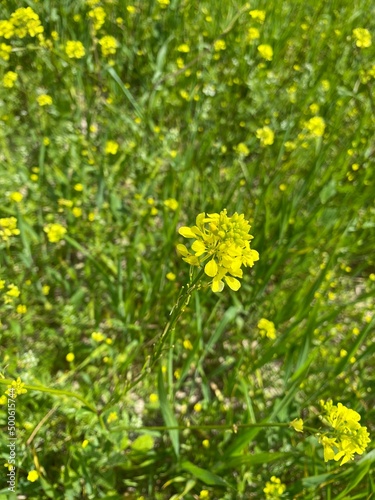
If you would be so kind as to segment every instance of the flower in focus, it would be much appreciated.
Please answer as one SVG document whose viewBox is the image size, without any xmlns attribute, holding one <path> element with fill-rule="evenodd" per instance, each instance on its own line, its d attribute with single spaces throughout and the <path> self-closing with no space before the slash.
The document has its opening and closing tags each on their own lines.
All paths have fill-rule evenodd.
<svg viewBox="0 0 375 500">
<path fill-rule="evenodd" d="M 117 40 L 112 36 L 107 35 L 107 36 L 102 37 L 99 41 L 99 43 L 101 47 L 102 55 L 105 56 L 112 55 L 116 53 L 116 51 L 118 44 Z"/>
<path fill-rule="evenodd" d="M 196 226 L 190 227 L 180 227 L 179 232 L 183 237 L 195 239 L 192 245 L 193 254 L 183 245 L 177 245 L 177 249 L 187 263 L 193 266 L 202 266 L 205 262 L 204 273 L 212 279 L 211 288 L 213 292 L 221 292 L 224 287 L 224 281 L 232 290 L 237 291 L 241 285 L 237 278 L 242 278 L 243 274 L 241 266 L 252 267 L 255 261 L 259 260 L 259 255 L 257 251 L 250 248 L 250 240 L 254 237 L 249 234 L 250 226 L 249 222 L 245 220 L 244 215 L 235 214 L 229 218 L 225 209 L 219 213 L 209 214 L 201 213 L 196 218 Z"/>
<path fill-rule="evenodd" d="M 19 376 L 16 381 L 13 381 L 10 386 L 9 384 L 7 391 L 6 389 L 5 394 L 9 396 L 13 399 L 14 399 L 19 395 L 21 395 L 27 393 L 27 391 L 24 387 L 25 385 L 21 380 Z"/>
<path fill-rule="evenodd" d="M 55 243 L 59 242 L 63 238 L 67 231 L 65 227 L 61 225 L 56 223 L 51 223 L 53 224 L 49 224 L 44 227 L 44 231 L 46 232 L 48 239 L 51 243 Z"/>
<path fill-rule="evenodd" d="M 273 55 L 273 50 L 271 46 L 267 44 L 262 44 L 257 47 L 259 53 L 262 58 L 268 61 L 272 61 Z"/>
<path fill-rule="evenodd" d="M 37 471 L 36 470 L 32 470 L 28 472 L 27 480 L 31 482 L 35 482 L 39 477 L 39 475 Z"/>
<path fill-rule="evenodd" d="M 323 445 L 325 461 L 332 460 L 336 461 L 341 460 L 340 466 L 353 459 L 355 453 L 362 454 L 370 441 L 369 434 L 366 427 L 360 425 L 361 416 L 355 411 L 346 407 L 340 403 L 333 405 L 331 401 L 321 401 L 320 403 L 324 411 L 323 422 L 332 428 L 331 432 L 318 435 L 320 443 Z"/>
<path fill-rule="evenodd" d="M 116 141 L 110 140 L 106 142 L 105 149 L 105 154 L 110 154 L 114 155 L 117 154 L 119 146 L 119 145 Z"/>
<path fill-rule="evenodd" d="M 4 241 L 8 241 L 11 236 L 15 236 L 20 234 L 20 230 L 17 227 L 17 219 L 14 217 L 11 217 L 7 218 L 0 218 L 0 238 Z"/>
<path fill-rule="evenodd" d="M 9 71 L 4 75 L 3 80 L 3 84 L 5 88 L 12 88 L 18 77 L 17 73 L 16 73 L 12 71 Z"/>
<path fill-rule="evenodd" d="M 283 494 L 285 492 L 286 488 L 285 484 L 281 483 L 280 479 L 274 476 L 270 477 L 270 481 L 266 482 L 266 485 L 263 491 L 266 495 L 266 499 L 268 500 L 272 500 L 280 498 Z"/>
<path fill-rule="evenodd" d="M 303 432 L 303 424 L 304 424 L 302 419 L 301 418 L 295 419 L 289 423 L 289 426 L 293 428 L 296 432 Z"/>
<path fill-rule="evenodd" d="M 262 127 L 264 128 L 257 129 L 256 133 L 256 137 L 260 140 L 261 144 L 261 146 L 265 146 L 272 145 L 274 142 L 274 133 L 270 127 L 266 126 Z"/>
<path fill-rule="evenodd" d="M 325 127 L 325 122 L 323 118 L 319 116 L 314 116 L 309 120 L 305 123 L 305 127 L 313 137 L 321 137 L 324 135 Z"/>
<path fill-rule="evenodd" d="M 263 337 L 267 337 L 273 340 L 276 338 L 276 331 L 274 323 L 264 318 L 261 318 L 258 323 L 258 325 L 257 325 L 260 330 L 260 335 Z"/>
<path fill-rule="evenodd" d="M 37 100 L 39 106 L 48 106 L 52 104 L 53 102 L 53 101 L 52 97 L 46 94 L 43 94 L 39 96 L 38 95 Z"/>
<path fill-rule="evenodd" d="M 368 29 L 362 28 L 354 28 L 352 32 L 356 40 L 356 46 L 360 48 L 367 48 L 371 46 L 372 44 L 372 38 L 370 33 Z"/>
<path fill-rule="evenodd" d="M 68 41 L 65 47 L 65 51 L 69 58 L 72 58 L 79 59 L 85 56 L 85 49 L 81 41 Z"/>
</svg>

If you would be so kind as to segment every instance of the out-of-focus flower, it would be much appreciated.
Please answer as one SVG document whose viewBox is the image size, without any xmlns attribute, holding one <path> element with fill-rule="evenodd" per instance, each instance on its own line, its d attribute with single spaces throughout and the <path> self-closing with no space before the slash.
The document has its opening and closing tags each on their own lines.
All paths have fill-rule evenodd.
<svg viewBox="0 0 375 500">
<path fill-rule="evenodd" d="M 261 146 L 265 146 L 272 145 L 274 142 L 274 133 L 270 127 L 266 126 L 264 126 L 256 131 L 256 137 L 260 140 L 261 144 Z"/>
<path fill-rule="evenodd" d="M 262 44 L 257 47 L 259 53 L 262 58 L 268 61 L 272 61 L 273 57 L 273 51 L 272 47 L 268 44 Z"/>
<path fill-rule="evenodd" d="M 362 28 L 355 28 L 352 33 L 356 41 L 356 46 L 360 48 L 367 48 L 371 46 L 372 44 L 372 38 L 370 33 L 368 29 Z"/>
<path fill-rule="evenodd" d="M 72 58 L 79 59 L 85 56 L 85 49 L 81 41 L 67 41 L 65 48 L 65 51 L 69 58 Z"/>
<path fill-rule="evenodd" d="M 67 231 L 65 227 L 57 223 L 51 223 L 53 224 L 48 224 L 43 228 L 47 235 L 48 239 L 51 243 L 56 243 L 63 239 Z"/>
</svg>

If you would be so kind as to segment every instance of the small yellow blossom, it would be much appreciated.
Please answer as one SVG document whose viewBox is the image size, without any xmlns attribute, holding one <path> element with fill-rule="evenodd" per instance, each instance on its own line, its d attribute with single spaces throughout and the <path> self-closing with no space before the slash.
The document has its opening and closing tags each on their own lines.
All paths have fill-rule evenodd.
<svg viewBox="0 0 375 500">
<path fill-rule="evenodd" d="M 184 44 L 179 45 L 177 48 L 178 51 L 182 53 L 186 53 L 190 52 L 190 48 L 188 44 L 184 43 Z"/>
<path fill-rule="evenodd" d="M 43 285 L 42 288 L 42 294 L 46 296 L 49 294 L 50 290 L 50 286 L 46 285 Z"/>
<path fill-rule="evenodd" d="M 216 52 L 220 51 L 224 51 L 226 48 L 226 44 L 224 40 L 220 39 L 214 42 L 214 49 Z"/>
<path fill-rule="evenodd" d="M 360 48 L 367 48 L 371 46 L 372 44 L 372 38 L 370 33 L 368 29 L 362 28 L 355 28 L 352 33 L 356 41 L 356 46 Z"/>
<path fill-rule="evenodd" d="M 166 275 L 166 278 L 170 281 L 174 281 L 176 279 L 176 275 L 172 272 L 168 272 Z"/>
<path fill-rule="evenodd" d="M 117 40 L 112 36 L 108 35 L 99 39 L 99 43 L 101 47 L 101 51 L 103 56 L 106 56 L 115 54 L 118 44 Z"/>
<path fill-rule="evenodd" d="M 51 223 L 53 224 L 47 224 L 43 229 L 44 231 L 47 235 L 48 240 L 52 243 L 56 243 L 63 239 L 67 231 L 66 228 L 61 225 L 56 223 Z"/>
<path fill-rule="evenodd" d="M 82 443 L 82 445 L 81 443 L 82 448 L 86 448 L 89 444 L 89 440 L 85 439 Z"/>
<path fill-rule="evenodd" d="M 266 499 L 269 500 L 274 500 L 279 498 L 282 496 L 286 489 L 286 485 L 282 483 L 280 479 L 274 476 L 270 477 L 270 481 L 266 482 L 266 485 L 263 491 L 266 495 Z"/>
<path fill-rule="evenodd" d="M 66 361 L 71 362 L 73 362 L 75 358 L 75 357 L 74 353 L 71 352 L 67 354 L 66 357 Z"/>
<path fill-rule="evenodd" d="M 14 27 L 13 23 L 9 20 L 0 20 L 0 36 L 6 38 L 4 39 L 9 39 L 13 37 L 14 33 Z"/>
<path fill-rule="evenodd" d="M 10 58 L 10 54 L 12 50 L 12 48 L 11 46 L 4 43 L 0 43 L 0 58 L 6 61 L 8 61 Z"/>
<path fill-rule="evenodd" d="M 263 10 L 251 10 L 248 14 L 252 17 L 251 18 L 257 21 L 261 24 L 263 24 L 265 20 L 266 14 L 267 13 Z"/>
<path fill-rule="evenodd" d="M 260 33 L 258 29 L 253 27 L 252 27 L 248 29 L 247 39 L 248 41 L 252 41 L 256 40 L 260 38 Z"/>
<path fill-rule="evenodd" d="M 166 207 L 173 211 L 176 211 L 179 205 L 178 201 L 177 200 L 173 198 L 168 198 L 170 199 L 166 199 L 163 203 Z"/>
<path fill-rule="evenodd" d="M 102 27 L 105 21 L 106 16 L 106 12 L 104 11 L 103 7 L 99 6 L 97 7 L 96 7 L 90 11 L 89 10 L 88 16 L 93 22 L 94 30 L 97 31 Z"/>
<path fill-rule="evenodd" d="M 11 386 L 10 384 L 5 392 L 6 396 L 7 395 L 13 399 L 14 399 L 19 395 L 21 395 L 27 393 L 27 391 L 24 387 L 25 385 L 21 380 L 19 376 L 16 381 L 12 381 Z"/>
<path fill-rule="evenodd" d="M 261 144 L 261 146 L 265 146 L 272 145 L 274 142 L 274 133 L 270 127 L 266 126 L 264 126 L 256 131 L 256 137 L 260 140 Z"/>
<path fill-rule="evenodd" d="M 269 338 L 273 340 L 276 338 L 276 329 L 274 323 L 264 318 L 261 318 L 258 323 L 258 327 L 260 331 L 260 336 Z"/>
<path fill-rule="evenodd" d="M 136 8 L 134 6 L 130 5 L 129 4 L 126 8 L 127 10 L 130 14 L 134 14 L 136 12 Z"/>
<path fill-rule="evenodd" d="M 5 285 L 6 281 L 5 283 L 5 280 L 0 280 L 0 290 L 3 289 L 4 289 Z"/>
<path fill-rule="evenodd" d="M 194 406 L 194 411 L 198 412 L 198 413 L 202 411 L 202 404 L 199 402 L 197 402 Z"/>
<path fill-rule="evenodd" d="M 200 491 L 199 498 L 201 500 L 205 500 L 209 499 L 209 491 L 205 489 L 204 489 Z"/>
<path fill-rule="evenodd" d="M 13 26 L 15 36 L 22 38 L 28 35 L 34 37 L 42 33 L 43 33 L 44 29 L 40 21 L 39 17 L 30 7 L 25 8 L 19 8 L 11 14 L 10 21 Z"/>
<path fill-rule="evenodd" d="M 77 218 L 82 216 L 82 208 L 78 207 L 74 207 L 72 210 L 72 214 Z"/>
<path fill-rule="evenodd" d="M 204 448 L 209 448 L 210 446 L 210 441 L 207 439 L 206 439 L 202 441 L 202 444 Z"/>
<path fill-rule="evenodd" d="M 106 142 L 105 149 L 105 154 L 109 154 L 116 155 L 118 151 L 119 147 L 119 145 L 116 141 L 110 140 Z"/>
<path fill-rule="evenodd" d="M 17 286 L 13 284 L 11 284 L 7 286 L 8 290 L 6 293 L 7 296 L 13 298 L 17 298 L 19 297 L 21 292 Z"/>
<path fill-rule="evenodd" d="M 0 405 L 4 405 L 7 404 L 7 399 L 9 399 L 5 396 L 7 395 L 3 395 L 1 396 L 0 397 Z"/>
<path fill-rule="evenodd" d="M 193 346 L 190 340 L 189 339 L 185 339 L 183 342 L 183 347 L 187 350 L 192 350 L 193 348 Z"/>
<path fill-rule="evenodd" d="M 161 8 L 167 8 L 168 5 L 170 5 L 170 0 L 157 0 L 157 1 Z"/>
<path fill-rule="evenodd" d="M 0 238 L 4 241 L 8 241 L 11 236 L 16 236 L 20 234 L 20 230 L 17 227 L 17 219 L 14 217 L 11 217 L 7 218 L 0 218 Z"/>
<path fill-rule="evenodd" d="M 43 94 L 39 96 L 38 95 L 37 100 L 38 104 L 42 107 L 43 106 L 47 106 L 52 105 L 53 101 L 52 97 L 46 94 Z"/>
<path fill-rule="evenodd" d="M 322 137 L 324 133 L 325 129 L 325 122 L 323 118 L 319 116 L 314 116 L 309 120 L 305 123 L 305 127 L 309 132 L 311 136 L 318 137 Z"/>
<path fill-rule="evenodd" d="M 68 41 L 65 47 L 65 51 L 69 58 L 72 58 L 79 59 L 85 56 L 85 49 L 83 45 L 80 41 Z"/>
<path fill-rule="evenodd" d="M 31 482 L 35 482 L 39 477 L 39 475 L 37 471 L 36 470 L 32 470 L 28 472 L 27 480 Z"/>
<path fill-rule="evenodd" d="M 272 61 L 273 57 L 273 50 L 271 46 L 267 44 L 262 44 L 257 47 L 259 53 L 262 58 L 268 61 Z"/>
<path fill-rule="evenodd" d="M 117 412 L 111 412 L 107 419 L 107 423 L 109 424 L 116 421 L 117 419 L 118 421 L 118 417 Z"/>
<path fill-rule="evenodd" d="M 17 81 L 18 77 L 17 73 L 16 73 L 12 71 L 9 71 L 4 75 L 3 80 L 3 86 L 6 88 L 11 88 L 13 87 L 15 82 Z"/>
<path fill-rule="evenodd" d="M 16 312 L 19 314 L 26 314 L 27 310 L 27 306 L 23 304 L 19 304 L 16 309 Z"/>
<path fill-rule="evenodd" d="M 287 185 L 283 183 L 279 185 L 280 192 L 281 191 L 283 192 L 286 191 L 287 187 Z"/>
<path fill-rule="evenodd" d="M 301 418 L 297 418 L 295 419 L 288 424 L 297 432 L 303 432 L 303 421 Z"/>
<path fill-rule="evenodd" d="M 74 190 L 78 192 L 82 192 L 84 188 L 83 184 L 79 183 L 78 183 L 73 186 Z"/>
<path fill-rule="evenodd" d="M 244 143 L 239 143 L 238 145 L 234 147 L 235 152 L 241 156 L 248 156 L 250 152 L 250 151 L 246 144 Z"/>
<path fill-rule="evenodd" d="M 11 192 L 9 196 L 10 200 L 16 203 L 20 203 L 22 201 L 23 197 L 22 193 L 18 192 Z"/>
<path fill-rule="evenodd" d="M 105 340 L 106 338 L 104 334 L 100 332 L 92 332 L 91 336 L 94 341 L 97 342 L 101 342 Z"/>
<path fill-rule="evenodd" d="M 159 400 L 158 395 L 154 393 L 151 393 L 149 398 L 150 402 L 150 403 L 154 404 L 158 402 Z"/>
</svg>

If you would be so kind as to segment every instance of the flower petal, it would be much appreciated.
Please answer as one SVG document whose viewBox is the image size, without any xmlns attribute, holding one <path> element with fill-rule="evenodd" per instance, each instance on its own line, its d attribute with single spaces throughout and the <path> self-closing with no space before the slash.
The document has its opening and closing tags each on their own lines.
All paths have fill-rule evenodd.
<svg viewBox="0 0 375 500">
<path fill-rule="evenodd" d="M 230 276 L 225 276 L 224 278 L 229 287 L 233 290 L 236 291 L 241 287 L 241 283 L 237 279 Z"/>
<path fill-rule="evenodd" d="M 213 280 L 211 287 L 212 291 L 217 293 L 222 291 L 224 287 L 224 283 L 220 280 Z"/>
<path fill-rule="evenodd" d="M 184 226 L 179 228 L 179 234 L 186 238 L 195 238 L 196 236 L 190 227 L 189 227 Z"/>
<path fill-rule="evenodd" d="M 204 270 L 207 276 L 208 275 L 210 277 L 214 277 L 217 275 L 218 271 L 218 266 L 215 260 L 213 259 L 212 259 L 205 265 L 205 269 Z"/>
</svg>

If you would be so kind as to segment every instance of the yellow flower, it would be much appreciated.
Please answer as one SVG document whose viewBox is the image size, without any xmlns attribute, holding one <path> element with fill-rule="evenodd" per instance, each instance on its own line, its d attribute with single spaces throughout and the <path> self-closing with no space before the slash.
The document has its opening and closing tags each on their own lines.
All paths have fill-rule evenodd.
<svg viewBox="0 0 375 500">
<path fill-rule="evenodd" d="M 356 46 L 360 48 L 367 48 L 371 46 L 372 44 L 372 38 L 370 33 L 368 29 L 362 28 L 354 28 L 352 32 L 354 37 L 356 40 Z"/>
<path fill-rule="evenodd" d="M 256 137 L 260 140 L 261 144 L 261 146 L 265 146 L 272 145 L 274 142 L 274 133 L 270 127 L 266 126 L 262 127 L 264 128 L 257 129 L 256 133 Z"/>
<path fill-rule="evenodd" d="M 276 338 L 276 331 L 274 323 L 264 318 L 261 318 L 258 323 L 258 325 L 257 325 L 260 330 L 260 335 L 263 337 L 267 337 L 273 340 Z"/>
<path fill-rule="evenodd" d="M 16 312 L 19 314 L 26 314 L 27 310 L 27 306 L 23 304 L 19 304 L 16 309 Z"/>
<path fill-rule="evenodd" d="M 239 143 L 238 145 L 234 147 L 235 152 L 241 156 L 248 156 L 250 152 L 250 151 L 246 144 L 244 143 Z"/>
<path fill-rule="evenodd" d="M 119 145 L 116 141 L 110 140 L 106 142 L 105 149 L 105 154 L 110 154 L 114 155 L 117 154 L 119 146 Z"/>
<path fill-rule="evenodd" d="M 241 284 L 237 278 L 242 278 L 243 274 L 241 266 L 252 267 L 255 261 L 259 260 L 259 255 L 257 251 L 250 248 L 250 240 L 254 237 L 249 234 L 250 224 L 245 219 L 243 214 L 240 215 L 236 213 L 230 217 L 226 216 L 228 211 L 224 210 L 219 213 L 209 214 L 201 213 L 196 218 L 196 226 L 190 227 L 180 227 L 179 232 L 183 237 L 195 239 L 192 245 L 193 254 L 183 245 L 177 245 L 177 250 L 186 262 L 193 266 L 201 266 L 205 263 L 203 272 L 212 279 L 211 286 L 212 291 L 220 292 L 224 289 L 224 281 L 232 290 L 236 291 L 240 288 Z"/>
<path fill-rule="evenodd" d="M 265 20 L 266 14 L 266 12 L 262 10 L 252 10 L 248 13 L 251 17 L 251 18 L 257 21 L 261 24 L 263 24 Z"/>
<path fill-rule="evenodd" d="M 50 290 L 50 286 L 46 285 L 43 285 L 42 287 L 42 291 L 43 295 L 47 296 L 48 295 Z"/>
<path fill-rule="evenodd" d="M 248 29 L 248 33 L 247 38 L 248 41 L 252 41 L 260 38 L 260 33 L 258 29 L 253 27 L 252 27 Z"/>
<path fill-rule="evenodd" d="M 88 446 L 89 442 L 86 438 L 82 443 L 82 445 L 81 443 L 82 448 L 86 448 Z"/>
<path fill-rule="evenodd" d="M 15 236 L 20 234 L 20 230 L 17 227 L 17 219 L 14 217 L 10 217 L 8 218 L 1 218 L 0 221 L 0 238 L 4 241 L 8 241 L 11 236 Z"/>
<path fill-rule="evenodd" d="M 107 423 L 109 424 L 119 419 L 118 418 L 117 412 L 111 412 L 109 416 L 108 415 Z"/>
<path fill-rule="evenodd" d="M 151 393 L 149 399 L 150 399 L 150 403 L 156 404 L 159 400 L 158 395 L 154 393 Z"/>
<path fill-rule="evenodd" d="M 199 499 L 201 500 L 205 500 L 209 498 L 209 491 L 205 489 L 203 490 L 201 490 L 199 495 Z"/>
<path fill-rule="evenodd" d="M 14 399 L 19 395 L 21 395 L 27 393 L 27 391 L 24 387 L 25 385 L 21 380 L 19 376 L 16 381 L 13 381 L 10 386 L 9 384 L 7 391 L 6 389 L 5 394 L 9 396 L 13 399 Z"/>
<path fill-rule="evenodd" d="M 88 17 L 92 19 L 93 21 L 94 30 L 96 31 L 100 29 L 104 23 L 105 22 L 106 14 L 103 8 L 104 7 L 98 6 L 93 9 L 88 13 Z"/>
<path fill-rule="evenodd" d="M 27 478 L 30 482 L 35 482 L 39 477 L 39 475 L 37 471 L 35 470 L 33 470 L 29 472 Z"/>
<path fill-rule="evenodd" d="M 177 48 L 178 51 L 183 53 L 187 53 L 190 52 L 190 48 L 188 44 L 184 43 L 184 44 L 179 45 Z"/>
<path fill-rule="evenodd" d="M 273 55 L 273 50 L 271 46 L 267 44 L 262 44 L 257 47 L 259 53 L 262 58 L 268 61 L 272 61 Z"/>
<path fill-rule="evenodd" d="M 97 342 L 101 342 L 105 340 L 105 338 L 106 338 L 104 334 L 100 332 L 93 332 L 91 335 L 92 339 Z"/>
<path fill-rule="evenodd" d="M 79 59 L 85 56 L 85 49 L 83 45 L 80 41 L 68 41 L 65 47 L 65 51 L 69 58 L 72 58 Z"/>
<path fill-rule="evenodd" d="M 2 60 L 8 61 L 10 58 L 10 54 L 12 50 L 12 48 L 11 46 L 4 43 L 1 43 L 0 46 L 0 58 L 4 59 Z"/>
<path fill-rule="evenodd" d="M 189 339 L 185 339 L 183 342 L 183 345 L 186 350 L 192 350 L 193 348 L 193 346 L 190 340 Z"/>
<path fill-rule="evenodd" d="M 170 272 L 166 274 L 166 278 L 170 281 L 174 281 L 176 279 L 176 275 L 174 273 Z"/>
<path fill-rule="evenodd" d="M 303 421 L 300 417 L 298 420 L 297 418 L 295 419 L 288 424 L 297 432 L 303 432 Z"/>
<path fill-rule="evenodd" d="M 18 192 L 11 192 L 9 196 L 10 200 L 16 203 L 20 203 L 22 201 L 23 197 L 22 193 Z"/>
<path fill-rule="evenodd" d="M 14 29 L 14 33 L 18 38 L 23 38 L 27 35 L 34 37 L 39 34 L 43 33 L 44 29 L 41 23 L 38 15 L 29 7 L 25 8 L 20 8 L 15 11 L 11 14 L 10 21 L 12 24 Z"/>
<path fill-rule="evenodd" d="M 102 55 L 105 56 L 112 55 L 116 53 L 116 51 L 118 44 L 117 40 L 112 36 L 107 35 L 107 36 L 102 37 L 99 41 L 99 43 L 101 47 Z"/>
<path fill-rule="evenodd" d="M 52 104 L 53 102 L 53 101 L 52 97 L 46 94 L 43 94 L 39 96 L 38 95 L 37 100 L 38 104 L 42 107 L 43 106 L 48 106 Z"/>
<path fill-rule="evenodd" d="M 48 224 L 43 228 L 44 232 L 46 232 L 48 239 L 51 243 L 56 243 L 63 239 L 67 231 L 66 228 L 61 225 L 56 223 L 51 223 L 53 224 Z"/>
<path fill-rule="evenodd" d="M 170 0 L 157 0 L 157 1 L 159 4 L 161 8 L 168 8 L 166 7 L 170 4 Z"/>
<path fill-rule="evenodd" d="M 8 286 L 8 290 L 6 293 L 7 296 L 14 298 L 18 298 L 20 295 L 20 291 L 16 285 L 12 284 L 11 284 L 9 285 Z"/>
<path fill-rule="evenodd" d="M 173 211 L 176 211 L 179 205 L 178 201 L 177 200 L 173 198 L 169 198 L 163 202 L 166 207 Z"/>
<path fill-rule="evenodd" d="M 322 137 L 324 133 L 325 129 L 325 122 L 323 118 L 319 116 L 314 116 L 309 120 L 305 123 L 305 127 L 309 132 L 311 136 L 320 137 Z"/>
<path fill-rule="evenodd" d="M 214 42 L 214 50 L 218 52 L 218 51 L 222 51 L 226 49 L 226 44 L 224 40 L 220 39 Z"/>
<path fill-rule="evenodd" d="M 10 39 L 14 34 L 14 26 L 12 22 L 8 20 L 0 20 L 0 36 L 5 38 L 6 39 Z"/>
<path fill-rule="evenodd" d="M 270 477 L 270 481 L 266 482 L 266 485 L 263 491 L 266 495 L 266 499 L 272 500 L 280 498 L 282 496 L 286 489 L 286 485 L 282 483 L 280 479 L 274 476 Z"/>
<path fill-rule="evenodd" d="M 74 353 L 71 352 L 67 354 L 66 357 L 66 361 L 71 362 L 73 362 L 75 358 L 75 357 Z"/>
<path fill-rule="evenodd" d="M 18 77 L 17 73 L 16 73 L 12 71 L 9 71 L 4 75 L 3 80 L 3 86 L 6 88 L 11 88 L 13 87 L 15 82 L 17 81 Z"/>
<path fill-rule="evenodd" d="M 77 218 L 82 216 L 82 209 L 79 207 L 74 207 L 72 210 L 72 214 Z"/>
</svg>

